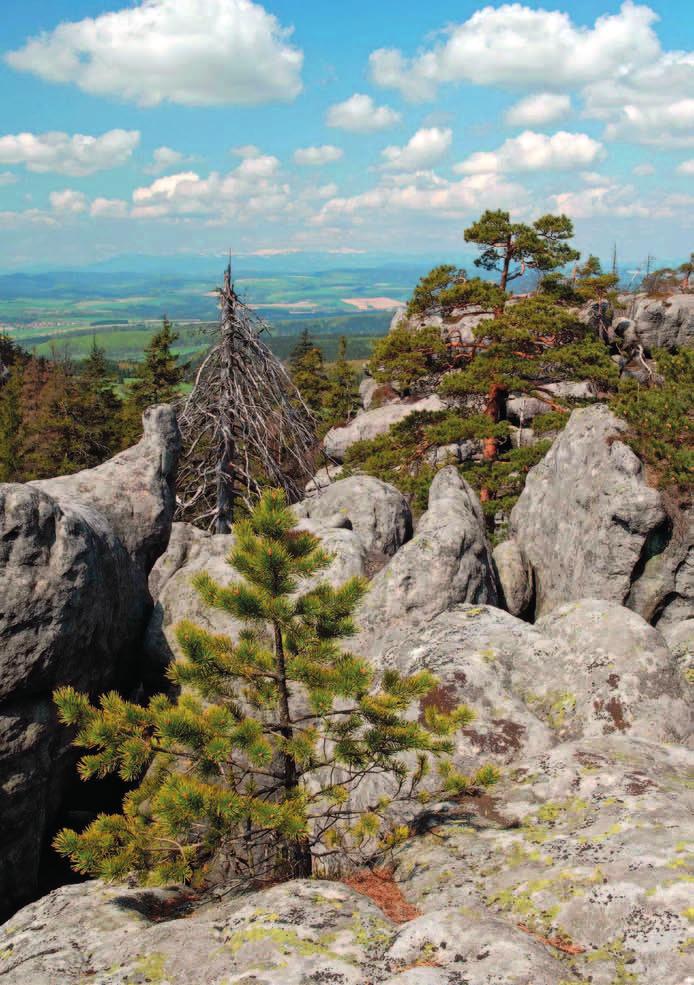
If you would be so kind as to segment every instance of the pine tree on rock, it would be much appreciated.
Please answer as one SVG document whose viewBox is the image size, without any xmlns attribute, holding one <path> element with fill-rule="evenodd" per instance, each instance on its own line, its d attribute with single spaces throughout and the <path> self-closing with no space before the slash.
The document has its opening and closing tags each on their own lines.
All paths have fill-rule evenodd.
<svg viewBox="0 0 694 985">
<path fill-rule="evenodd" d="M 479 219 L 464 231 L 465 242 L 475 243 L 481 250 L 480 256 L 474 261 L 476 266 L 499 273 L 499 289 L 506 291 L 508 284 L 524 274 L 527 268 L 544 272 L 551 271 L 579 258 L 580 254 L 567 241 L 573 237 L 573 224 L 566 215 L 543 215 L 531 225 L 511 222 L 509 213 L 502 210 L 486 210 Z"/>
<path fill-rule="evenodd" d="M 366 590 L 365 580 L 354 577 L 338 588 L 314 578 L 331 560 L 311 533 L 294 529 L 295 520 L 281 491 L 266 491 L 248 520 L 238 523 L 230 562 L 243 579 L 223 587 L 201 572 L 194 583 L 203 600 L 245 624 L 237 643 L 184 621 L 176 629 L 185 658 L 169 667 L 170 680 L 184 690 L 176 701 L 160 694 L 143 707 L 107 693 L 95 708 L 87 697 L 66 686 L 54 694 L 62 722 L 78 728 L 75 744 L 89 750 L 78 766 L 83 779 L 115 773 L 137 785 L 124 799 L 122 814 L 97 817 L 81 834 L 65 829 L 56 837 L 55 846 L 81 873 L 118 880 L 133 876 L 150 885 L 178 882 L 204 883 L 210 864 L 225 867 L 227 887 L 241 888 L 275 879 L 309 875 L 318 856 L 323 864 L 342 855 L 357 856 L 363 849 L 383 854 L 407 834 L 406 828 L 390 827 L 383 820 L 391 803 L 427 797 L 422 783 L 432 763 L 438 761 L 437 796 L 451 796 L 495 781 L 496 770 L 483 766 L 472 779 L 459 774 L 450 763 L 453 733 L 472 718 L 466 706 L 444 714 L 430 705 L 417 719 L 407 710 L 429 692 L 436 682 L 427 670 L 405 677 L 389 669 L 378 681 L 366 661 L 342 649 L 341 641 L 354 633 L 353 612 Z M 362 807 L 352 795 L 370 775 L 392 778 L 392 794 Z"/>
<path fill-rule="evenodd" d="M 501 309 L 506 299 L 505 291 L 492 283 L 478 278 L 467 279 L 466 272 L 451 265 L 439 265 L 419 280 L 407 305 L 407 316 L 423 316 L 434 313 L 446 317 L 455 309 L 469 305 L 477 305 L 489 310 Z"/>
<path fill-rule="evenodd" d="M 179 337 L 174 332 L 171 322 L 164 315 L 162 328 L 153 335 L 145 350 L 145 359 L 138 369 L 136 378 L 128 388 L 123 409 L 124 446 L 128 446 L 139 440 L 142 430 L 142 414 L 146 408 L 155 404 L 173 402 L 177 397 L 184 372 L 172 351 L 172 347 Z"/>
</svg>

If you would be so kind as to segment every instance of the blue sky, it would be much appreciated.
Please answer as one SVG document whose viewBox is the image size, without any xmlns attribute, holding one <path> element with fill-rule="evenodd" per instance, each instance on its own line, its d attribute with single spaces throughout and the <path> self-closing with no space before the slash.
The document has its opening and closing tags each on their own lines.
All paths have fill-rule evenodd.
<svg viewBox="0 0 694 985">
<path fill-rule="evenodd" d="M 309 251 L 439 253 L 448 257 L 462 246 L 462 228 L 485 208 L 504 207 L 520 220 L 557 210 L 573 216 L 580 248 L 608 255 L 615 239 L 622 257 L 635 260 L 649 251 L 664 260 L 686 255 L 694 246 L 694 18 L 686 0 L 651 3 L 492 4 L 352 0 L 351 4 L 273 0 L 5 0 L 0 71 L 2 102 L 0 138 L 0 267 L 61 262 L 72 266 L 121 253 Z"/>
</svg>

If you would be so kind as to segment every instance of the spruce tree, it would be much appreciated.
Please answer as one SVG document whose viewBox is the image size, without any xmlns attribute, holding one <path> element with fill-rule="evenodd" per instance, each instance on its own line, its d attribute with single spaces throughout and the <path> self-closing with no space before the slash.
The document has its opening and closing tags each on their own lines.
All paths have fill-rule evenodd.
<svg viewBox="0 0 694 985">
<path fill-rule="evenodd" d="M 290 354 L 289 363 L 291 379 L 307 406 L 315 415 L 319 416 L 329 385 L 327 374 L 325 370 L 322 352 L 314 343 L 307 328 L 304 328 L 297 343 Z"/>
<path fill-rule="evenodd" d="M 338 345 L 337 359 L 328 376 L 328 385 L 323 399 L 322 416 L 324 429 L 346 423 L 354 414 L 358 406 L 358 399 L 357 376 L 347 359 L 347 338 L 341 335 Z"/>
<path fill-rule="evenodd" d="M 408 832 L 383 823 L 390 804 L 417 796 L 426 801 L 424 779 L 433 760 L 438 762 L 435 796 L 453 795 L 495 781 L 494 769 L 483 766 L 472 779 L 455 771 L 450 760 L 453 733 L 472 718 L 465 705 L 445 714 L 428 705 L 417 719 L 407 712 L 436 682 L 427 670 L 405 677 L 390 669 L 378 679 L 365 661 L 342 649 L 341 641 L 355 632 L 353 614 L 366 589 L 365 580 L 354 577 L 338 588 L 314 578 L 331 561 L 312 534 L 294 528 L 295 520 L 281 491 L 266 491 L 248 520 L 237 523 L 229 561 L 243 578 L 223 587 L 203 572 L 193 582 L 205 603 L 246 624 L 237 642 L 184 621 L 176 630 L 185 658 L 168 668 L 172 683 L 183 689 L 178 700 L 156 695 L 145 708 L 110 692 L 95 705 L 68 686 L 54 694 L 62 723 L 78 728 L 75 744 L 89 750 L 78 766 L 83 779 L 116 773 L 136 787 L 125 796 L 122 814 L 100 816 L 81 833 L 65 829 L 58 834 L 54 845 L 82 873 L 120 881 L 132 875 L 149 884 L 203 881 L 210 861 L 226 861 L 229 886 L 311 874 L 314 856 L 357 853 L 368 841 L 375 851 L 385 852 Z M 352 795 L 367 777 L 385 775 L 393 779 L 392 794 L 362 807 Z"/>
<path fill-rule="evenodd" d="M 170 320 L 164 315 L 162 328 L 153 335 L 145 350 L 144 362 L 139 366 L 135 380 L 128 387 L 123 408 L 123 421 L 124 445 L 128 446 L 140 439 L 142 429 L 141 417 L 146 408 L 155 404 L 172 402 L 177 398 L 184 372 L 172 351 L 172 347 L 179 337 L 174 333 Z"/>
</svg>

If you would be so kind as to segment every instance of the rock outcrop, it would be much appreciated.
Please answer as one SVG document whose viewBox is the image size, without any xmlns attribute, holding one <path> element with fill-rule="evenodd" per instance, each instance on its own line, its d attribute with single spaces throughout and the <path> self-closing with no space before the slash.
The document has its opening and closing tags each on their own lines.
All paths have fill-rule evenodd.
<svg viewBox="0 0 694 985">
<path fill-rule="evenodd" d="M 174 482 L 179 440 L 174 412 L 166 406 L 147 411 L 141 442 L 98 468 L 44 482 L 0 485 L 0 910 L 6 911 L 34 894 L 42 843 L 60 804 L 62 788 L 75 763 L 68 732 L 57 725 L 51 699 L 53 688 L 67 683 L 93 693 L 132 681 L 136 659 L 151 608 L 146 578 L 158 555 L 167 547 L 174 507 Z"/>
<path fill-rule="evenodd" d="M 294 508 L 298 516 L 311 518 L 319 524 L 337 515 L 345 518 L 350 528 L 359 536 L 367 551 L 376 551 L 392 557 L 412 535 L 412 515 L 406 499 L 397 489 L 372 476 L 360 475 L 335 481 L 313 498 L 305 500 Z"/>
<path fill-rule="evenodd" d="M 345 426 L 332 428 L 326 435 L 323 442 L 325 453 L 332 460 L 342 462 L 349 447 L 358 441 L 372 439 L 387 432 L 392 425 L 419 411 L 440 411 L 445 409 L 445 404 L 438 396 L 434 395 L 417 400 L 402 400 L 360 413 Z"/>
<path fill-rule="evenodd" d="M 632 330 L 634 339 L 641 344 L 646 352 L 652 353 L 654 349 L 661 348 L 669 350 L 694 346 L 694 293 L 677 293 L 664 298 L 652 298 L 642 294 L 629 299 L 627 310 L 631 325 L 626 328 Z"/>
<path fill-rule="evenodd" d="M 452 465 L 439 471 L 431 485 L 427 511 L 421 518 L 413 538 L 400 549 L 387 566 L 373 578 L 370 590 L 357 615 L 357 623 L 362 628 L 355 645 L 362 652 L 374 655 L 381 651 L 387 641 L 397 640 L 416 626 L 427 622 L 453 605 L 464 602 L 496 604 L 497 594 L 490 549 L 487 542 L 482 511 L 475 493 Z"/>
<path fill-rule="evenodd" d="M 540 464 L 530 471 L 523 491 L 511 514 L 510 532 L 534 577 L 536 615 L 542 615 L 563 602 L 589 597 L 626 603 L 650 619 L 676 601 L 671 593 L 651 591 L 648 602 L 639 602 L 636 586 L 648 565 L 671 543 L 673 531 L 660 493 L 648 484 L 642 463 L 621 438 L 628 427 L 601 404 L 573 412 L 570 421 Z M 662 572 L 662 585 L 680 579 L 683 588 L 690 583 L 680 560 L 692 534 L 683 533 L 678 539 L 677 551 L 672 547 L 672 565 L 677 572 Z"/>
</svg>

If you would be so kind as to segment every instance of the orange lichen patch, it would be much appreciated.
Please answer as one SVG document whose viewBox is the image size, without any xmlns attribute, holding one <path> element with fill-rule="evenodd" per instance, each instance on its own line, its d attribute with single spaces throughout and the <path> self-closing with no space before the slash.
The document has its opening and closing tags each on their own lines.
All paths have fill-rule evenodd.
<svg viewBox="0 0 694 985">
<path fill-rule="evenodd" d="M 420 960 L 398 968 L 398 973 L 414 969 L 420 967 L 444 967 L 441 963 L 430 960 Z"/>
<path fill-rule="evenodd" d="M 358 871 L 343 879 L 344 884 L 372 900 L 393 923 L 404 923 L 414 919 L 420 915 L 420 911 L 406 900 L 400 888 L 394 879 L 391 871 L 383 868 L 379 868 L 371 870 L 365 869 Z"/>
<path fill-rule="evenodd" d="M 550 938 L 533 932 L 530 928 L 523 924 L 517 924 L 518 928 L 540 942 L 570 955 L 576 955 L 584 953 L 586 949 L 583 946 L 576 944 L 565 938 L 559 937 Z"/>
</svg>

